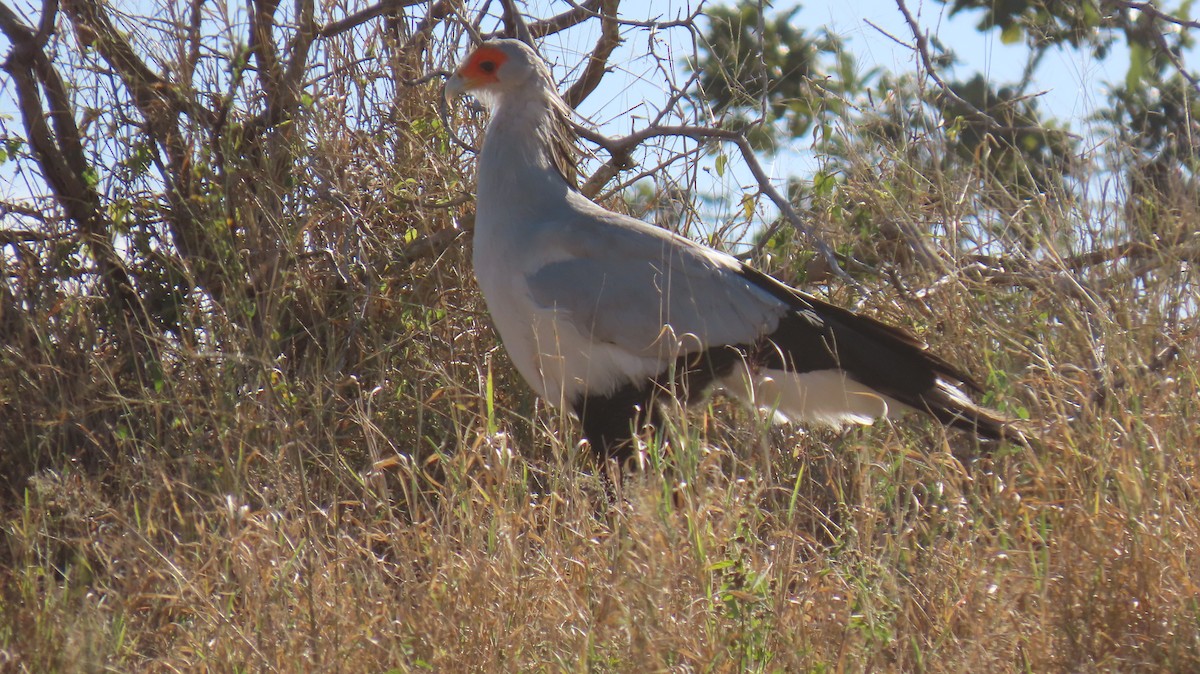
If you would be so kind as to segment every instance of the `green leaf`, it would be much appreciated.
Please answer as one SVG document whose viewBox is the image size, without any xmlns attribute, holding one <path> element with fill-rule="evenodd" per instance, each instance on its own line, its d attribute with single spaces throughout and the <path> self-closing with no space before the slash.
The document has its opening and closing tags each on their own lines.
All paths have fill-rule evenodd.
<svg viewBox="0 0 1200 674">
<path fill-rule="evenodd" d="M 836 184 L 836 178 L 833 174 L 824 172 L 817 172 L 812 179 L 813 191 L 814 195 L 822 197 L 828 197 L 833 194 Z"/>
<path fill-rule="evenodd" d="M 727 155 L 722 153 L 717 155 L 715 162 L 715 169 L 719 177 L 724 177 L 725 170 L 727 165 L 728 159 Z"/>
<path fill-rule="evenodd" d="M 495 414 L 495 399 L 494 382 L 491 370 L 489 366 L 485 387 L 485 395 L 487 431 L 490 436 L 496 434 L 498 429 Z"/>
<path fill-rule="evenodd" d="M 1023 37 L 1023 31 L 1019 23 L 1013 22 L 1002 30 L 1000 38 L 1002 43 L 1006 45 L 1012 45 L 1021 42 Z"/>
<path fill-rule="evenodd" d="M 23 144 L 23 140 L 16 138 L 10 137 L 0 140 L 0 165 L 4 164 L 8 159 L 16 156 L 19 152 Z M 4 119 L 10 117 L 7 115 L 0 115 L 0 119 Z"/>
<path fill-rule="evenodd" d="M 1145 77 L 1151 56 L 1148 49 L 1142 44 L 1136 41 L 1130 41 L 1130 64 L 1126 79 L 1126 88 L 1131 91 L 1140 90 L 1142 81 Z"/>
</svg>

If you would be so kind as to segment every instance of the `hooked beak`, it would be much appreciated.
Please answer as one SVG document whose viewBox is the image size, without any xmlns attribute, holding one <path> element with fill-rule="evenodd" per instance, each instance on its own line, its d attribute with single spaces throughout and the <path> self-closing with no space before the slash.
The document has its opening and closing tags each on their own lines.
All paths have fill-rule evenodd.
<svg viewBox="0 0 1200 674">
<path fill-rule="evenodd" d="M 445 96 L 452 100 L 466 92 L 469 83 L 463 78 L 459 72 L 455 72 L 447 80 L 445 86 Z"/>
<path fill-rule="evenodd" d="M 472 92 L 488 84 L 490 80 L 481 77 L 476 73 L 472 73 L 468 74 L 464 73 L 464 68 L 461 67 L 452 73 L 446 82 L 445 89 L 446 96 L 451 99 L 458 96 Z"/>
</svg>

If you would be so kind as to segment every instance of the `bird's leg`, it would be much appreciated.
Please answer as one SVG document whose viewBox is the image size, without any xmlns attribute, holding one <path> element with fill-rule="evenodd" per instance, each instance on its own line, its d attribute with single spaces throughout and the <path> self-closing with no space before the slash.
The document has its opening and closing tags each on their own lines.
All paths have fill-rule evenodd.
<svg viewBox="0 0 1200 674">
<path fill-rule="evenodd" d="M 594 395 L 586 396 L 574 407 L 583 424 L 583 434 L 600 460 L 607 465 L 610 461 L 615 462 L 621 472 L 635 455 L 637 434 L 646 424 L 653 423 L 656 409 L 650 393 L 651 385 L 647 383 L 642 386 L 627 385 L 610 394 L 603 396 Z"/>
<path fill-rule="evenodd" d="M 621 495 L 622 479 L 626 470 L 636 470 L 637 466 L 626 467 L 636 460 L 637 435 L 646 424 L 651 422 L 656 407 L 643 390 L 626 387 L 610 395 L 586 397 L 575 409 L 583 424 L 583 432 L 599 462 L 600 476 L 610 507 L 619 507 L 625 501 Z"/>
</svg>

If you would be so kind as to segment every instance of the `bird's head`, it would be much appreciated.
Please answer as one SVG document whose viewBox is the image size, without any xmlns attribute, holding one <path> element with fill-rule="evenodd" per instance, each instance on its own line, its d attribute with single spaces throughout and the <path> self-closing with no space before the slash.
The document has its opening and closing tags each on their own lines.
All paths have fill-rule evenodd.
<svg viewBox="0 0 1200 674">
<path fill-rule="evenodd" d="M 531 85 L 539 85 L 549 77 L 544 62 L 531 48 L 522 42 L 512 39 L 496 39 L 487 41 L 474 48 L 449 79 L 446 86 L 446 93 L 451 97 L 467 93 L 487 102 L 491 102 L 509 92 L 514 91 L 528 90 Z"/>
<path fill-rule="evenodd" d="M 469 93 L 495 111 L 502 107 L 514 112 L 502 120 L 495 113 L 489 125 L 488 138 L 515 139 L 530 138 L 541 148 L 549 162 L 569 186 L 577 187 L 577 159 L 579 152 L 576 133 L 570 121 L 572 110 L 557 93 L 548 65 L 533 48 L 517 39 L 497 39 L 484 42 L 473 49 L 447 81 L 445 92 L 448 97 Z"/>
</svg>

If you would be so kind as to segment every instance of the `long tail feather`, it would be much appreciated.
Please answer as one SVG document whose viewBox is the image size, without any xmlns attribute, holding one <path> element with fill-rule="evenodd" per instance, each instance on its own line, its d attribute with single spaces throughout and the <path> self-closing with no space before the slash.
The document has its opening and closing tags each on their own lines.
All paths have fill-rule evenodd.
<svg viewBox="0 0 1200 674">
<path fill-rule="evenodd" d="M 981 391 L 976 381 L 933 353 L 922 342 L 900 329 L 822 301 L 791 288 L 747 266 L 744 275 L 794 308 L 767 339 L 755 361 L 766 371 L 787 371 L 795 376 L 793 387 L 805 391 L 803 405 L 789 405 L 807 420 L 826 421 L 819 416 L 830 416 L 827 408 L 841 411 L 843 421 L 867 422 L 872 404 L 861 396 L 876 393 L 888 413 L 895 407 L 909 408 L 924 412 L 946 425 L 970 432 L 981 438 L 995 440 L 1020 436 L 1009 420 L 970 401 L 963 389 Z M 782 409 L 788 401 L 786 394 L 776 394 Z M 817 405 L 817 398 L 823 400 L 826 406 Z"/>
</svg>

